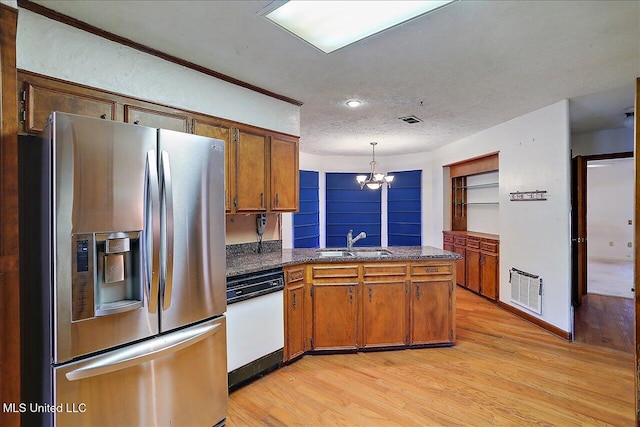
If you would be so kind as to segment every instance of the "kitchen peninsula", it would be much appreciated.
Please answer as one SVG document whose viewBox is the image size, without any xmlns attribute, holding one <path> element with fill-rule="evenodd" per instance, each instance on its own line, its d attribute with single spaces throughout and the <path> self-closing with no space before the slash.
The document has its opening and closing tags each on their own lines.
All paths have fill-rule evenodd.
<svg viewBox="0 0 640 427">
<path fill-rule="evenodd" d="M 281 361 L 289 362 L 307 353 L 378 350 L 453 345 L 455 340 L 455 261 L 459 258 L 457 254 L 432 247 L 391 247 L 385 248 L 287 249 L 257 254 L 227 256 L 227 278 L 281 268 L 284 272 L 284 352 Z"/>
</svg>

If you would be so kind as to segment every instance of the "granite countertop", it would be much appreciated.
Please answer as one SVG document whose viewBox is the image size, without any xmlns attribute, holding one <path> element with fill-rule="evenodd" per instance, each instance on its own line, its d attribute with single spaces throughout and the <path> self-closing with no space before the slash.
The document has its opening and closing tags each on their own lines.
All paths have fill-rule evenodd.
<svg viewBox="0 0 640 427">
<path fill-rule="evenodd" d="M 300 249 L 284 249 L 262 253 L 227 255 L 226 260 L 226 276 L 230 277 L 291 265 L 309 262 L 352 262 L 375 261 L 395 261 L 429 259 L 460 259 L 459 254 L 428 246 L 396 246 L 383 248 L 361 247 L 354 247 L 354 250 L 369 251 L 382 250 L 386 249 L 392 253 L 391 255 L 375 257 L 370 255 L 361 257 L 356 256 L 338 257 L 320 256 L 317 251 L 346 250 L 346 248 Z"/>
</svg>

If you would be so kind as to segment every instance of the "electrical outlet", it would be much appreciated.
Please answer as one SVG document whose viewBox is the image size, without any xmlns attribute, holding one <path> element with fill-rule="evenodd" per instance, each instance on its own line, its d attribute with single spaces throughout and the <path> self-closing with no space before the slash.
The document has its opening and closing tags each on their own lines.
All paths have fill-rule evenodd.
<svg viewBox="0 0 640 427">
<path fill-rule="evenodd" d="M 628 221 L 628 225 L 632 225 L 632 221 L 630 218 Z"/>
<path fill-rule="evenodd" d="M 613 247 L 614 246 L 614 242 L 612 241 L 610 241 L 609 244 L 610 247 Z"/>
<path fill-rule="evenodd" d="M 628 242 L 627 247 L 632 248 L 632 242 Z"/>
</svg>

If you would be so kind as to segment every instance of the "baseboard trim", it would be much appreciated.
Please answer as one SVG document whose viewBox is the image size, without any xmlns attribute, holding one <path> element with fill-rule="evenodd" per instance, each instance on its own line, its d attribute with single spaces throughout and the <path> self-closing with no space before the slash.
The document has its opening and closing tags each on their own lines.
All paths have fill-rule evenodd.
<svg viewBox="0 0 640 427">
<path fill-rule="evenodd" d="M 572 340 L 572 334 L 529 314 L 501 301 L 498 301 L 497 304 L 499 307 L 525 320 L 530 322 L 543 329 L 565 340 L 570 341 Z"/>
</svg>

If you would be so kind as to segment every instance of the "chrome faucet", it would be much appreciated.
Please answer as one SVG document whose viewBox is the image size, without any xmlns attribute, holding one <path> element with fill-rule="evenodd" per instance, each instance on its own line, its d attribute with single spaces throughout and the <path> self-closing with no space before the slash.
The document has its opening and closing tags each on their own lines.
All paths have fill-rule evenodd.
<svg viewBox="0 0 640 427">
<path fill-rule="evenodd" d="M 366 238 L 366 233 L 364 232 L 359 233 L 354 239 L 352 235 L 353 231 L 354 230 L 349 230 L 348 234 L 347 235 L 347 247 L 348 251 L 353 249 L 353 244 L 359 240 L 362 239 Z"/>
</svg>

